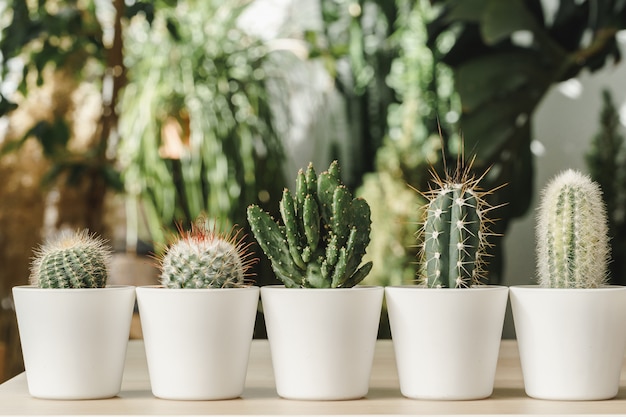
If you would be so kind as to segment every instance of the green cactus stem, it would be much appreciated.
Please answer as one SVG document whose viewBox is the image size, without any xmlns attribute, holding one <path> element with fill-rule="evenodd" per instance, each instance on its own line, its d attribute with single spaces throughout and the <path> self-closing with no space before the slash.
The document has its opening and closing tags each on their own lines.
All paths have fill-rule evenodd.
<svg viewBox="0 0 626 417">
<path fill-rule="evenodd" d="M 542 287 L 557 288 L 594 288 L 604 285 L 607 279 L 608 264 L 610 256 L 607 216 L 600 187 L 587 176 L 573 170 L 567 170 L 555 177 L 544 189 L 538 214 L 536 231 L 537 239 L 537 270 L 539 282 Z"/>
<path fill-rule="evenodd" d="M 366 277 L 372 266 L 371 262 L 360 265 L 370 240 L 371 223 L 369 206 L 365 200 L 353 197 L 349 190 L 341 183 L 338 162 L 334 161 L 326 171 L 318 176 L 310 163 L 306 171 L 300 170 L 296 179 L 296 188 L 293 194 L 286 188 L 279 205 L 283 225 L 277 223 L 271 216 L 255 204 L 248 207 L 247 216 L 253 233 L 260 246 L 270 260 L 275 274 L 289 288 L 347 288 L 356 285 Z"/>
<path fill-rule="evenodd" d="M 248 271 L 257 260 L 249 250 L 249 244 L 246 244 L 241 229 L 233 228 L 227 233 L 222 233 L 216 229 L 215 224 L 204 219 L 198 219 L 189 231 L 185 231 L 179 228 L 179 233 L 160 258 L 161 281 L 162 285 L 168 288 L 232 288 L 250 286 Z"/>
<path fill-rule="evenodd" d="M 30 280 L 31 284 L 43 288 L 101 288 L 106 286 L 108 275 L 108 264 L 112 253 L 111 249 L 102 238 L 90 233 L 86 229 L 79 231 L 64 231 L 56 235 L 35 250 L 31 268 Z"/>
<path fill-rule="evenodd" d="M 488 227 L 493 221 L 485 216 L 493 209 L 484 198 L 489 192 L 480 191 L 479 184 L 484 175 L 479 178 L 470 175 L 471 161 L 465 169 L 458 167 L 454 175 L 447 174 L 443 179 L 433 172 L 435 187 L 422 195 L 428 200 L 425 220 L 420 231 L 422 241 L 421 256 L 421 275 L 420 280 L 426 287 L 445 288 L 461 288 L 479 284 L 485 279 L 486 249 L 490 246 L 487 237 L 493 235 Z"/>
</svg>

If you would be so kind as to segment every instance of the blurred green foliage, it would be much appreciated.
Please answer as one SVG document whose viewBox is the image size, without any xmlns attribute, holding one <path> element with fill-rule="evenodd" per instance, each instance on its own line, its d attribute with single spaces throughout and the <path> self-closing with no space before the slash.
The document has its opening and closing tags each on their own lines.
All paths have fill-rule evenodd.
<svg viewBox="0 0 626 417">
<path fill-rule="evenodd" d="M 0 13 L 4 23 L 0 37 L 0 52 L 1 56 L 0 77 L 4 84 L 10 83 L 17 97 L 5 97 L 5 93 L 0 92 L 0 117 L 7 115 L 16 109 L 32 90 L 41 87 L 52 72 L 60 72 L 73 78 L 76 86 L 82 82 L 91 82 L 97 88 L 101 88 L 107 65 L 107 56 L 103 41 L 103 28 L 96 16 L 96 7 L 94 2 L 28 2 L 24 0 L 13 0 Z M 62 173 L 66 173 L 69 184 L 77 184 L 84 175 L 95 175 L 105 179 L 109 185 L 118 189 L 122 187 L 118 174 L 106 160 L 105 152 L 107 138 L 101 138 L 89 153 L 73 153 L 68 146 L 72 135 L 71 106 L 59 106 L 60 110 L 46 119 L 33 121 L 32 125 L 19 140 L 3 144 L 0 156 L 16 150 L 29 138 L 33 137 L 40 142 L 44 154 L 52 163 L 52 167 L 46 179 L 49 184 L 55 181 Z M 73 91 L 67 91 L 68 100 Z M 61 109 L 69 110 L 63 113 Z"/>
<path fill-rule="evenodd" d="M 157 243 L 166 241 L 165 231 L 174 228 L 178 221 L 189 225 L 199 214 L 206 213 L 226 224 L 245 225 L 245 207 L 260 200 L 265 204 L 272 198 L 279 198 L 284 183 L 281 170 L 282 154 L 280 139 L 274 128 L 267 81 L 276 70 L 265 45 L 238 28 L 237 19 L 248 2 L 234 2 L 189 0 L 156 9 L 151 20 L 136 21 L 126 32 L 126 60 L 129 71 L 129 81 L 120 104 L 121 111 L 119 156 L 127 192 L 130 197 L 128 215 L 132 226 L 139 226 L 138 212 L 143 212 L 151 239 Z"/>
<path fill-rule="evenodd" d="M 490 172 L 483 182 L 485 190 L 507 185 L 491 195 L 490 202 L 494 207 L 506 203 L 496 214 L 500 219 L 494 226 L 494 232 L 504 235 L 511 220 L 527 213 L 533 194 L 533 157 L 531 150 L 533 112 L 552 85 L 574 77 L 584 70 L 596 71 L 609 63 L 619 61 L 621 56 L 616 37 L 617 31 L 626 28 L 626 2 L 620 0 L 586 1 L 563 0 L 552 2 L 537 0 L 437 0 L 432 3 L 440 10 L 437 16 L 428 24 L 429 44 L 438 60 L 453 69 L 455 85 L 461 100 L 460 130 L 464 138 L 466 154 L 476 154 L 475 170 L 480 173 L 491 166 Z M 491 280 L 498 283 L 502 246 L 500 239 L 495 241 Z"/>
<path fill-rule="evenodd" d="M 47 72 L 61 72 L 102 92 L 102 110 L 93 147 L 80 154 L 69 151 L 75 120 L 72 111 L 60 112 L 30 125 L 23 138 L 4 147 L 8 153 L 33 136 L 53 163 L 52 179 L 64 172 L 76 180 L 88 175 L 100 181 L 91 194 L 103 193 L 102 186 L 124 188 L 128 195 L 129 242 L 140 237 L 161 243 L 176 221 L 187 223 L 203 212 L 229 223 L 244 223 L 245 207 L 255 201 L 274 211 L 283 186 L 281 134 L 276 127 L 273 112 L 286 110 L 281 95 L 282 52 L 269 52 L 266 44 L 242 30 L 236 21 L 251 1 L 185 0 L 131 1 L 115 0 L 98 2 L 73 0 L 43 1 L 14 0 L 0 10 L 1 78 L 15 82 L 15 98 L 0 90 L 0 116 L 10 114 L 28 94 L 47 82 Z M 414 235 L 422 198 L 413 189 L 428 188 L 428 169 L 441 170 L 442 154 L 454 162 L 463 148 L 466 156 L 477 154 L 475 169 L 480 173 L 492 166 L 483 186 L 487 189 L 509 184 L 492 195 L 491 205 L 509 203 L 496 214 L 501 218 L 496 232 L 505 233 L 510 220 L 527 212 L 533 191 L 533 157 L 530 150 L 532 113 L 551 85 L 588 69 L 593 71 L 620 57 L 615 33 L 626 26 L 626 1 L 614 0 L 598 2 L 558 1 L 550 18 L 541 0 L 394 0 L 320 0 L 320 25 L 301 34 L 308 46 L 308 60 L 321 60 L 345 100 L 350 131 L 344 140 L 351 143 L 349 184 L 370 201 L 374 219 L 371 254 L 375 262 L 374 276 L 386 283 L 398 283 L 413 279 L 415 244 Z M 501 244 L 495 245 L 491 282 L 499 282 Z"/>
<path fill-rule="evenodd" d="M 626 285 L 626 142 L 619 116 L 610 91 L 605 89 L 602 94 L 603 104 L 599 119 L 599 131 L 591 140 L 586 160 L 591 176 L 601 187 L 607 211 L 612 260 L 609 264 L 610 282 L 617 285 Z"/>
<path fill-rule="evenodd" d="M 441 168 L 441 148 L 451 141 L 459 140 L 453 132 L 453 125 L 458 117 L 459 107 L 458 96 L 454 93 L 452 74 L 446 67 L 438 64 L 427 44 L 426 24 L 434 12 L 429 2 L 400 0 L 395 3 L 398 8 L 398 19 L 394 25 L 396 29 L 388 41 L 398 50 L 398 57 L 393 60 L 387 82 L 392 89 L 397 101 L 389 105 L 387 113 L 388 130 L 383 143 L 376 155 L 376 172 L 367 174 L 358 193 L 369 201 L 372 211 L 372 241 L 368 250 L 367 259 L 373 260 L 375 266 L 366 281 L 371 284 L 386 285 L 414 284 L 419 267 L 417 263 L 418 242 L 416 236 L 425 201 L 417 190 L 428 190 L 429 172 L 430 167 Z"/>
<path fill-rule="evenodd" d="M 320 29 L 306 31 L 303 35 L 309 46 L 309 59 L 321 59 L 328 73 L 335 81 L 335 87 L 344 97 L 347 111 L 349 136 L 343 140 L 351 142 L 351 162 L 342 166 L 350 166 L 352 171 L 347 174 L 346 184 L 352 189 L 360 185 L 364 174 L 375 170 L 374 161 L 376 152 L 381 145 L 388 128 L 387 121 L 387 112 L 390 105 L 398 100 L 387 80 L 393 62 L 399 54 L 398 45 L 394 45 L 391 38 L 397 24 L 398 10 L 396 2 L 385 0 L 320 0 L 322 25 Z M 334 160 L 339 155 L 332 155 Z"/>
</svg>

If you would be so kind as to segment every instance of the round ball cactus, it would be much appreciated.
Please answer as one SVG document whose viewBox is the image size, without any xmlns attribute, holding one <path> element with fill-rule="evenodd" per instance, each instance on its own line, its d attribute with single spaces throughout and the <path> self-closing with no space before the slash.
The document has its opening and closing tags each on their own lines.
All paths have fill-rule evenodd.
<svg viewBox="0 0 626 417">
<path fill-rule="evenodd" d="M 222 288 L 241 287 L 250 285 L 247 278 L 249 269 L 256 261 L 248 250 L 248 246 L 245 242 L 240 230 L 233 229 L 227 233 L 219 233 L 214 225 L 199 221 L 188 231 L 180 231 L 179 236 L 169 245 L 160 260 L 161 275 L 160 279 L 163 286 L 170 288 Z"/>
<path fill-rule="evenodd" d="M 42 288 L 101 288 L 106 286 L 108 275 L 108 265 L 111 255 L 111 249 L 102 238 L 90 233 L 87 229 L 79 231 L 64 231 L 47 240 L 44 244 L 35 250 L 34 256 L 31 266 L 30 283 Z"/>
</svg>

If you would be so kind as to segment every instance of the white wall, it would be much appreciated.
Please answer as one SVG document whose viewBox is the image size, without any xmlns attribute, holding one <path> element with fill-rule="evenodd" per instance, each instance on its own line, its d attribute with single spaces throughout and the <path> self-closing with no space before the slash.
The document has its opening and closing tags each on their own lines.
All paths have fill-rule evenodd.
<svg viewBox="0 0 626 417">
<path fill-rule="evenodd" d="M 583 172 L 588 172 L 584 159 L 592 138 L 598 131 L 602 100 L 601 93 L 604 88 L 608 88 L 612 93 L 614 102 L 620 111 L 624 134 L 626 134 L 626 36 L 620 36 L 624 59 L 617 65 L 609 64 L 599 72 L 581 74 L 576 80 L 553 87 L 542 101 L 533 118 L 533 138 L 536 142 L 533 147 L 538 151 L 535 158 L 535 197 L 531 209 L 524 218 L 514 221 L 505 238 L 505 258 L 504 285 L 513 285 L 534 283 L 535 269 L 534 239 L 535 211 L 537 200 L 541 190 L 548 180 L 561 171 L 568 168 L 578 169 Z M 514 333 L 510 313 L 505 326 L 504 337 L 512 337 Z M 580 94 L 574 98 L 568 97 L 564 92 L 576 93 L 578 89 Z"/>
</svg>

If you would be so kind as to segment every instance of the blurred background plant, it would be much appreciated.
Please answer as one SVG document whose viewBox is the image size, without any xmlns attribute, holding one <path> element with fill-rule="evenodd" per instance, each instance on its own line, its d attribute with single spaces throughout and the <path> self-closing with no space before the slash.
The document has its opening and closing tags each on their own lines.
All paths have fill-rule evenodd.
<svg viewBox="0 0 626 417">
<path fill-rule="evenodd" d="M 123 0 L 115 0 L 99 10 L 95 3 L 70 1 L 38 2 L 14 1 L 2 11 L 3 27 L 0 48 L 2 55 L 1 73 L 3 82 L 0 98 L 0 116 L 14 114 L 14 122 L 9 124 L 8 133 L 1 143 L 3 156 L 21 149 L 31 137 L 36 140 L 49 167 L 42 179 L 49 196 L 64 210 L 55 210 L 51 227 L 70 226 L 86 226 L 97 234 L 104 231 L 104 218 L 105 194 L 108 186 L 120 191 L 121 182 L 113 163 L 115 155 L 111 146 L 116 137 L 117 121 L 116 100 L 126 81 L 122 47 L 122 22 L 128 20 Z M 102 12 L 110 19 L 107 32 L 96 16 Z"/>
<path fill-rule="evenodd" d="M 619 114 L 610 91 L 606 89 L 602 91 L 603 106 L 600 113 L 599 122 L 600 126 L 597 134 L 592 138 L 586 158 L 587 165 L 591 176 L 601 187 L 607 211 L 612 260 L 608 266 L 611 284 L 626 285 L 626 146 L 626 141 L 624 137 L 624 128 L 620 121 Z"/>
<path fill-rule="evenodd" d="M 441 148 L 451 141 L 459 140 L 453 128 L 460 111 L 460 104 L 454 89 L 452 75 L 448 68 L 439 64 L 427 46 L 426 24 L 435 14 L 429 2 L 397 1 L 397 19 L 394 32 L 388 41 L 399 53 L 392 62 L 386 81 L 397 99 L 387 108 L 387 126 L 382 144 L 376 154 L 374 172 L 365 175 L 360 194 L 369 201 L 372 209 L 372 240 L 367 256 L 375 263 L 367 282 L 379 285 L 394 285 L 414 283 L 419 268 L 416 262 L 419 243 L 416 239 L 422 208 L 426 202 L 415 189 L 424 190 L 428 188 L 428 171 L 431 166 L 441 168 Z"/>
<path fill-rule="evenodd" d="M 115 106 L 116 98 L 124 83 L 125 73 L 122 57 L 122 24 L 132 17 L 126 15 L 123 0 L 101 3 L 69 1 L 31 2 L 16 0 L 0 5 L 0 44 L 1 62 L 0 117 L 2 121 L 2 133 L 0 137 L 0 201 L 0 261 L 4 266 L 0 272 L 0 298 L 2 302 L 0 329 L 0 344 L 6 347 L 6 353 L 0 357 L 6 365 L 0 377 L 12 376 L 22 369 L 16 325 L 9 296 L 12 286 L 26 283 L 31 249 L 54 230 L 62 228 L 76 229 L 85 227 L 96 233 L 109 236 L 105 222 L 107 190 L 121 190 L 121 182 L 113 163 L 115 157 L 111 152 L 111 141 L 116 135 L 117 114 Z M 99 16 L 106 17 L 104 25 Z"/>
<path fill-rule="evenodd" d="M 306 30 L 303 36 L 309 47 L 309 59 L 321 61 L 329 75 L 333 78 L 335 87 L 344 98 L 348 123 L 346 132 L 351 142 L 348 149 L 351 159 L 346 167 L 347 185 L 353 188 L 361 184 L 363 173 L 374 171 L 373 156 L 382 143 L 387 127 L 387 109 L 390 104 L 397 101 L 392 87 L 386 82 L 393 62 L 400 53 L 400 49 L 390 39 L 395 29 L 399 15 L 398 3 L 392 1 L 370 0 L 353 1 L 339 0 L 320 0 L 322 24 L 317 30 Z"/>
<path fill-rule="evenodd" d="M 621 55 L 616 34 L 626 28 L 626 2 L 618 0 L 597 1 L 543 0 L 512 0 L 504 2 L 497 0 L 437 0 L 432 3 L 439 9 L 438 15 L 428 23 L 428 43 L 438 60 L 452 69 L 456 90 L 462 103 L 459 128 L 464 138 L 465 152 L 478 155 L 473 168 L 479 173 L 491 166 L 490 174 L 484 179 L 483 188 L 491 189 L 508 184 L 493 196 L 490 202 L 493 206 L 508 203 L 496 213 L 500 219 L 494 232 L 504 235 L 512 219 L 520 217 L 528 211 L 534 191 L 533 183 L 534 167 L 532 148 L 532 119 L 534 111 L 551 86 L 577 76 L 583 71 L 595 71 L 613 62 L 619 62 Z M 503 244 L 499 238 L 495 243 L 490 269 L 490 282 L 501 282 Z"/>
<path fill-rule="evenodd" d="M 267 79 L 272 78 L 274 88 L 281 89 L 279 60 L 271 58 L 267 46 L 237 26 L 237 20 L 249 1 L 234 2 L 189 0 L 159 7 L 150 17 L 136 21 L 125 33 L 125 61 L 129 69 L 129 80 L 120 103 L 120 131 L 121 141 L 118 152 L 127 194 L 128 245 L 132 245 L 140 238 L 151 243 L 165 243 L 167 231 L 174 230 L 176 223 L 181 222 L 187 227 L 203 212 L 223 222 L 222 227 L 245 224 L 245 207 L 260 200 L 266 205 L 272 196 L 280 195 L 284 184 L 282 177 L 282 146 L 274 124 Z M 148 235 L 138 236 L 142 218 L 147 226 Z"/>
<path fill-rule="evenodd" d="M 9 295 L 11 287 L 27 280 L 30 249 L 54 229 L 86 227 L 112 240 L 115 250 L 145 253 L 159 248 L 177 220 L 188 225 L 200 212 L 229 224 L 245 224 L 245 207 L 254 202 L 275 213 L 285 181 L 310 162 L 326 167 L 333 158 L 341 161 L 343 182 L 369 202 L 372 209 L 372 243 L 366 256 L 375 263 L 367 283 L 385 285 L 413 282 L 417 273 L 415 235 L 423 201 L 413 189 L 427 189 L 430 167 L 441 171 L 444 153 L 451 167 L 464 143 L 465 156 L 477 154 L 476 170 L 493 165 L 485 189 L 510 184 L 494 195 L 493 206 L 505 201 L 510 203 L 496 213 L 503 234 L 511 220 L 527 212 L 533 190 L 532 118 L 534 110 L 551 86 L 587 70 L 593 71 L 620 59 L 616 32 L 626 27 L 626 1 L 493 0 L 239 0 L 235 1 L 167 0 L 14 0 L 0 4 L 0 263 L 4 265 L 0 272 L 0 342 L 9 340 L 5 378 L 21 371 L 21 358 Z M 501 283 L 501 244 L 497 241 L 488 281 Z M 276 282 L 261 254 L 259 284 Z"/>
</svg>

